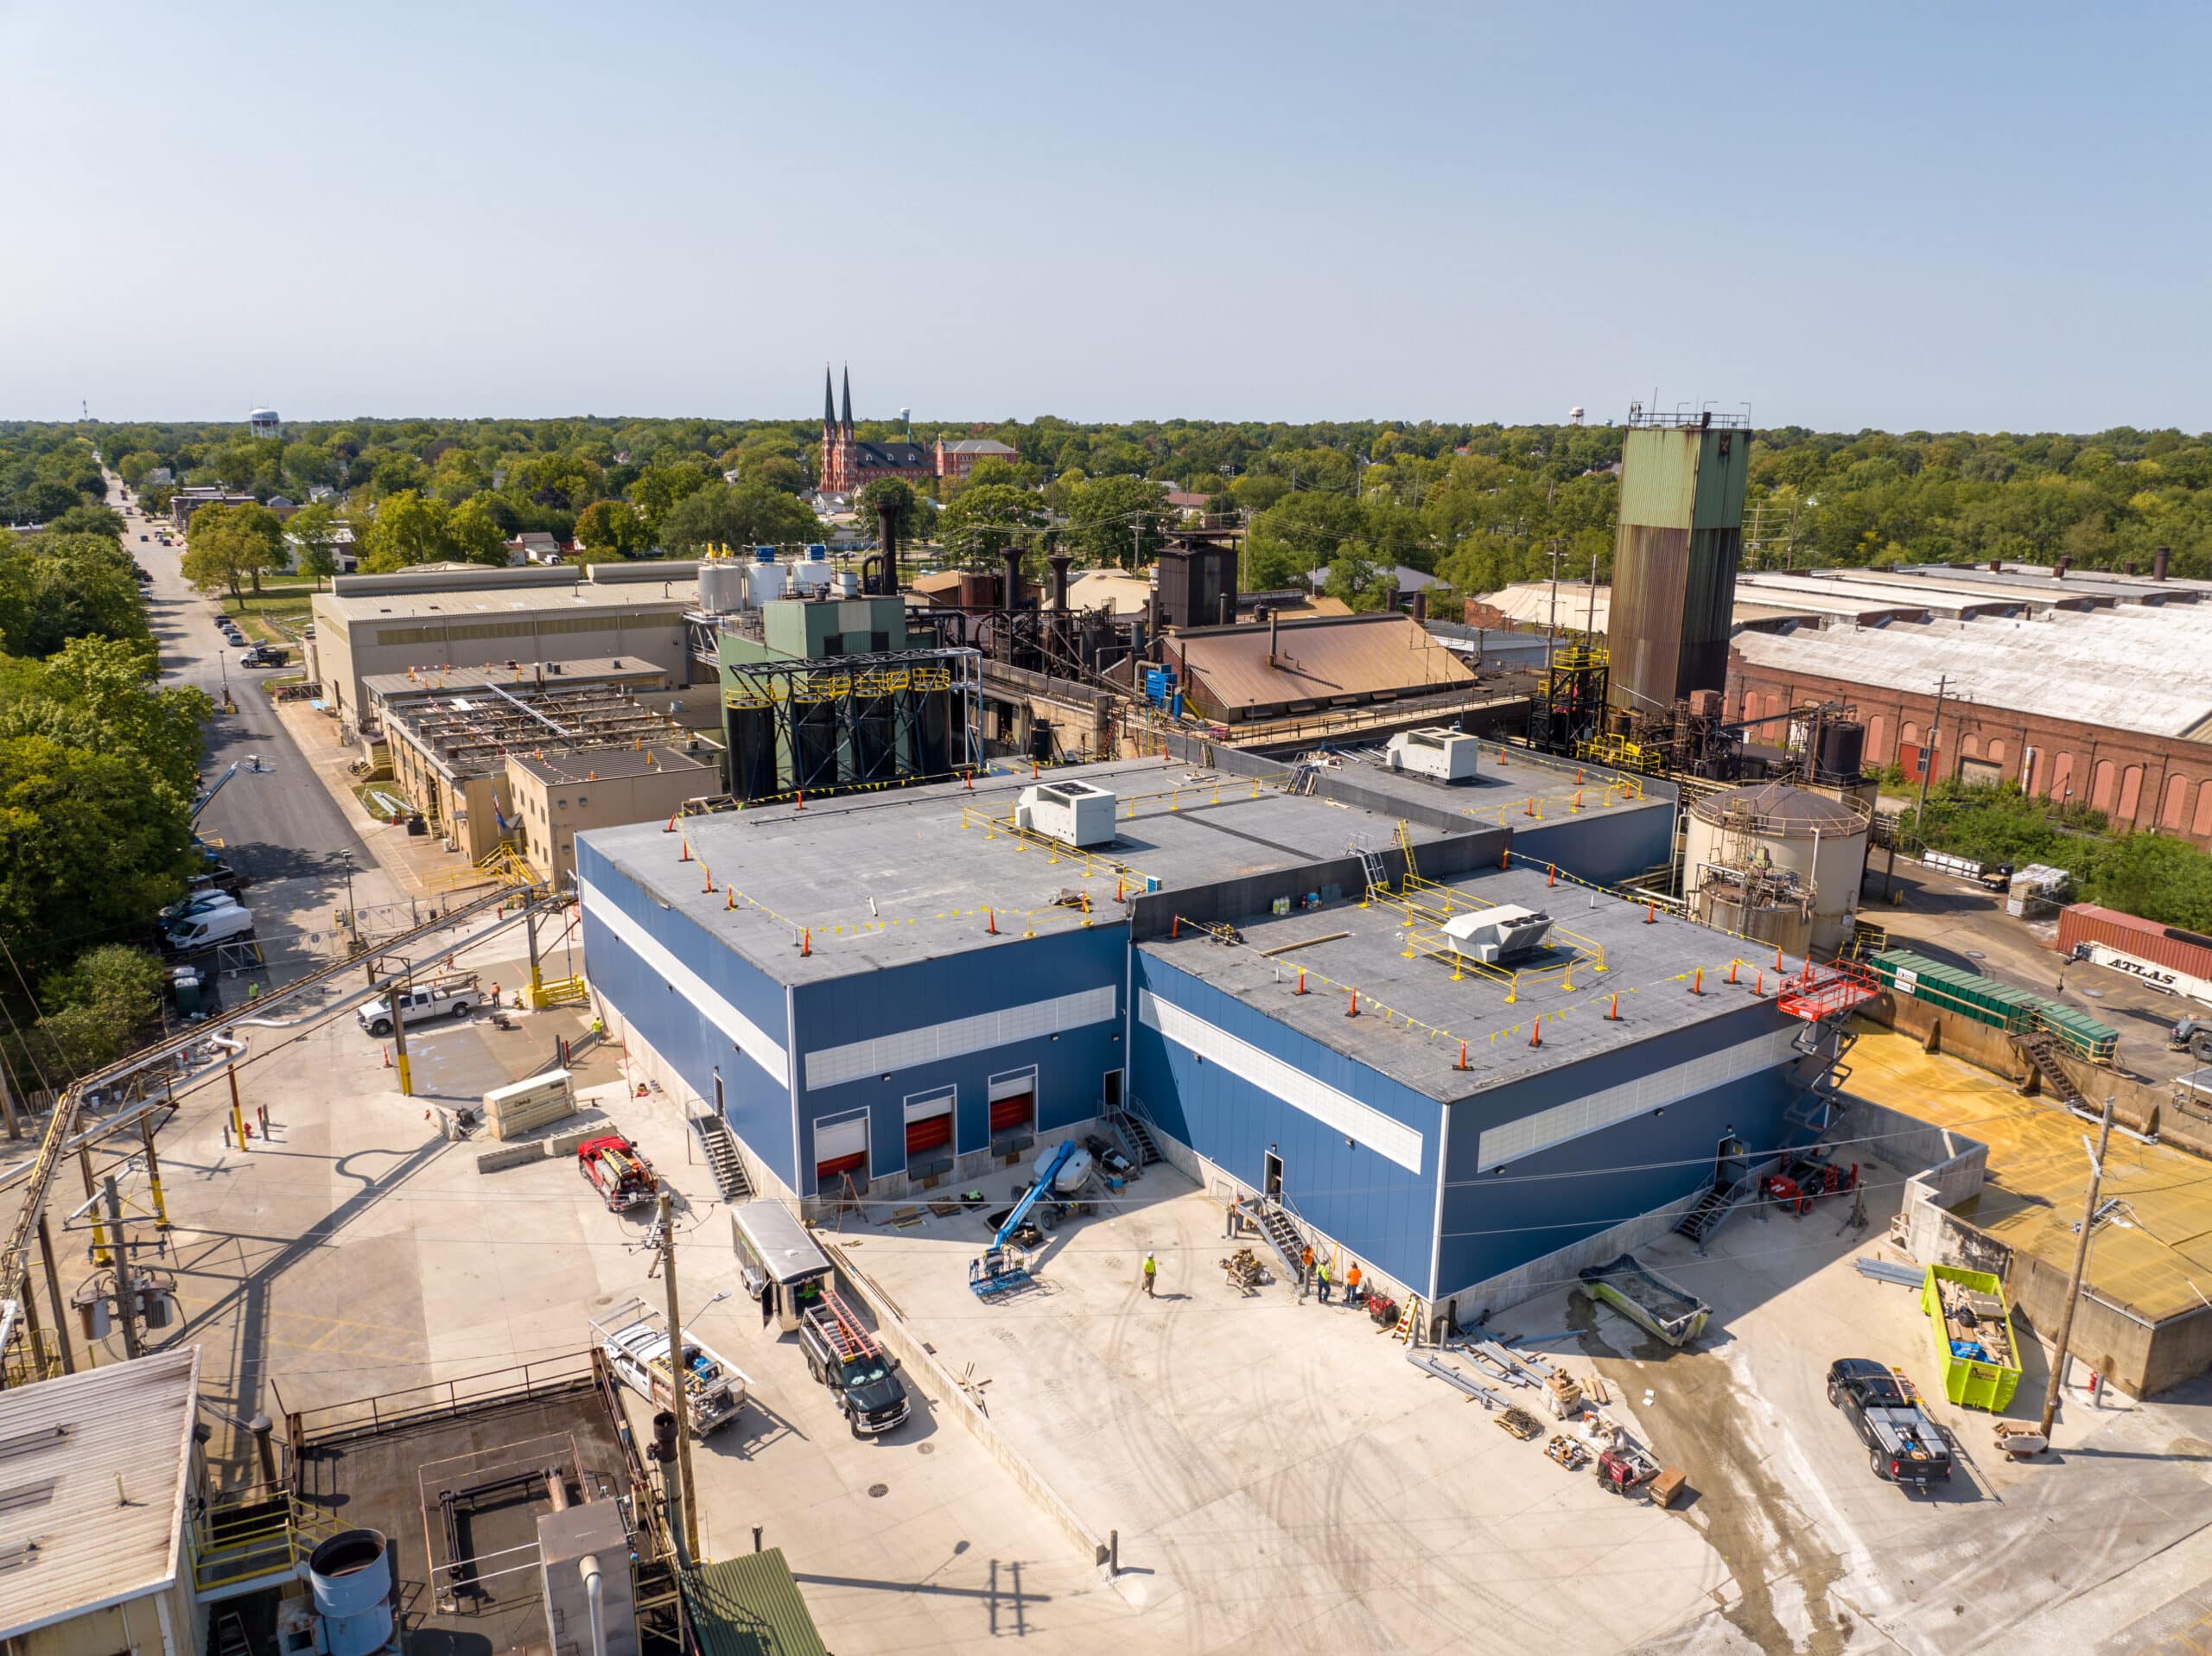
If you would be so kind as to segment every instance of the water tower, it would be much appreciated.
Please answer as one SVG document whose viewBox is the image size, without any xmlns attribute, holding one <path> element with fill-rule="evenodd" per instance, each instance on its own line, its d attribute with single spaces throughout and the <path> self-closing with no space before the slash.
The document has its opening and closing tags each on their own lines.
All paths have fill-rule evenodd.
<svg viewBox="0 0 2212 1656">
<path fill-rule="evenodd" d="M 250 434 L 255 439 L 276 440 L 281 437 L 281 423 L 278 413 L 274 409 L 261 408 L 251 411 L 249 417 Z"/>
</svg>

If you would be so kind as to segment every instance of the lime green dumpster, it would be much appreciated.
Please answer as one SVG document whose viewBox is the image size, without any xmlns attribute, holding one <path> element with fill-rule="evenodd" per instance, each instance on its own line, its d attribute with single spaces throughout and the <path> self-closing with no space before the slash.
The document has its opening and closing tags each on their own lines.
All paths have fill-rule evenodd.
<svg viewBox="0 0 2212 1656">
<path fill-rule="evenodd" d="M 2001 1279 L 1995 1274 L 1944 1266 L 1930 1266 L 1923 1280 L 1920 1301 L 1933 1326 L 1944 1393 L 1952 1403 L 1995 1412 L 2003 1412 L 2012 1399 L 2020 1375 L 2017 1349 Z"/>
</svg>

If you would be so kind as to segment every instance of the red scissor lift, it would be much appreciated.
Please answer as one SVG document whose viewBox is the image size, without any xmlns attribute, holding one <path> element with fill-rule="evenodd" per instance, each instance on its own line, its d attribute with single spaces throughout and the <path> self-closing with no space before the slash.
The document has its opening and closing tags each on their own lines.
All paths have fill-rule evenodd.
<svg viewBox="0 0 2212 1656">
<path fill-rule="evenodd" d="M 1812 1023 L 1839 1017 L 1872 999 L 1880 992 L 1878 984 L 1871 968 L 1851 961 L 1815 962 L 1808 960 L 1801 973 L 1785 984 L 1777 1003 L 1783 1012 Z"/>
</svg>

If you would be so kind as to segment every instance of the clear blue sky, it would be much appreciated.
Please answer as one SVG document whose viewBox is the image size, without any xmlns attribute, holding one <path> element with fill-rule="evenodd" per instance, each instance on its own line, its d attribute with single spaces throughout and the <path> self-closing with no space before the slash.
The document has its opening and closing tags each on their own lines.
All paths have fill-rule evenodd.
<svg viewBox="0 0 2212 1656">
<path fill-rule="evenodd" d="M 1285 418 L 1560 419 L 1572 404 L 1618 418 L 1631 397 L 1748 403 L 1760 423 L 1996 429 L 2207 427 L 2210 13 L 2201 7 L 1302 4 L 524 5 L 0 3 L 0 146 L 10 243 L 0 260 L 0 418 L 217 418 L 267 402 L 288 416 L 576 414 L 796 416 L 814 410 L 824 359 L 850 360 L 862 417 Z"/>
</svg>

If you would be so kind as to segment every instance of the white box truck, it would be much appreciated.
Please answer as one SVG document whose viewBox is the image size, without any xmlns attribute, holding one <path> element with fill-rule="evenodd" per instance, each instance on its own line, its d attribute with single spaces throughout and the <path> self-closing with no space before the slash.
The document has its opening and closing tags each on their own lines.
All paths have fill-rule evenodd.
<svg viewBox="0 0 2212 1656">
<path fill-rule="evenodd" d="M 666 1317 L 640 1298 L 632 1298 L 592 1319 L 591 1325 L 605 1357 L 618 1377 L 658 1410 L 671 1409 L 674 1402 Z M 736 1418 L 749 1388 L 749 1377 L 687 1331 L 682 1339 L 679 1362 L 683 1378 L 691 1432 L 702 1437 Z"/>
</svg>

